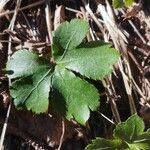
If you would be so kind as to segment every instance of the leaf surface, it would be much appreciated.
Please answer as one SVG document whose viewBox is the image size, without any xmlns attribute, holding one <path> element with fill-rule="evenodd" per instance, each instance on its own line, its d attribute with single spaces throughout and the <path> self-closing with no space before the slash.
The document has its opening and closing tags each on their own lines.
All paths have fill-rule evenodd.
<svg viewBox="0 0 150 150">
<path fill-rule="evenodd" d="M 117 125 L 114 131 L 114 137 L 116 137 L 126 141 L 126 142 L 131 143 L 138 137 L 138 135 L 142 134 L 144 130 L 144 126 L 145 128 L 143 120 L 137 115 L 134 115 L 132 116 L 128 119 L 126 119 L 128 120 Z"/>
<path fill-rule="evenodd" d="M 125 0 L 125 6 L 128 7 L 133 5 L 131 4 L 133 4 L 135 0 Z"/>
<path fill-rule="evenodd" d="M 40 57 L 36 54 L 32 52 L 26 50 L 22 50 L 18 51 L 12 55 L 11 59 L 7 63 L 7 71 L 13 73 L 8 75 L 11 80 L 12 78 L 12 85 L 10 89 L 10 92 L 14 99 L 15 105 L 20 108 L 26 108 L 36 113 L 46 112 L 48 110 L 49 100 L 49 93 L 50 91 L 51 104 L 55 106 L 56 110 L 65 116 L 68 120 L 74 118 L 80 123 L 84 125 L 89 118 L 90 114 L 90 110 L 95 111 L 99 105 L 99 95 L 97 89 L 91 84 L 84 80 L 84 76 L 89 78 L 101 80 L 107 75 L 111 73 L 113 66 L 117 61 L 119 57 L 119 53 L 108 44 L 101 42 L 92 42 L 85 44 L 81 44 L 87 33 L 89 29 L 88 23 L 86 21 L 79 19 L 73 19 L 70 23 L 66 22 L 61 25 L 56 31 L 54 37 L 54 42 L 52 50 L 53 52 L 53 62 L 49 62 L 45 59 Z M 78 72 L 80 77 L 75 76 Z"/>
<path fill-rule="evenodd" d="M 17 52 L 16 52 L 7 63 L 7 70 L 9 70 L 13 71 L 13 74 L 9 76 L 12 78 L 16 78 L 18 79 L 11 83 L 13 84 L 12 85 L 10 89 L 10 92 L 14 100 L 15 105 L 20 108 L 27 108 L 27 109 L 37 113 L 46 112 L 48 109 L 48 101 L 50 85 L 51 69 L 50 65 L 44 59 L 40 58 L 37 54 L 30 52 L 26 50 L 22 50 Z"/>
<path fill-rule="evenodd" d="M 54 34 L 53 41 L 54 45 L 53 46 L 53 53 L 54 57 L 56 57 L 63 54 L 65 51 L 73 49 L 79 45 L 82 42 L 86 35 L 89 29 L 89 25 L 88 24 L 85 20 L 79 19 L 74 19 L 69 22 L 65 22 L 60 25 L 57 29 Z"/>
<path fill-rule="evenodd" d="M 137 138 L 132 142 L 134 143 L 129 144 L 130 149 L 134 149 L 133 148 L 136 150 L 149 150 L 150 148 L 150 131 L 145 131 L 147 132 L 144 132 L 137 136 Z"/>
<path fill-rule="evenodd" d="M 120 8 L 124 6 L 124 4 L 123 0 L 113 0 L 112 3 L 115 8 Z"/>
<path fill-rule="evenodd" d="M 84 80 L 76 76 L 70 71 L 64 68 L 64 66 L 57 66 L 54 73 L 53 79 L 53 83 L 52 85 L 55 90 L 56 88 L 58 92 L 61 96 L 61 98 L 57 98 L 57 103 L 64 104 L 64 106 L 62 105 L 63 108 L 61 108 L 61 110 L 64 108 L 66 107 L 67 109 L 67 111 L 64 109 L 66 112 L 65 111 L 66 118 L 70 120 L 70 119 L 75 118 L 75 120 L 84 125 L 89 118 L 90 114 L 90 110 L 96 110 L 99 105 L 99 95 L 97 90 L 95 87 Z M 64 97 L 65 102 L 59 102 L 63 100 Z"/>
<path fill-rule="evenodd" d="M 111 140 L 107 140 L 103 138 L 97 138 L 94 140 L 92 140 L 92 144 L 90 144 L 84 149 L 87 150 L 123 150 L 123 148 L 127 147 L 124 145 L 123 147 L 122 141 L 118 139 Z M 122 149 L 119 148 L 122 146 Z"/>
<path fill-rule="evenodd" d="M 11 72 L 13 73 L 9 75 L 9 78 L 13 79 L 16 78 L 22 77 L 26 77 L 32 74 L 34 74 L 40 70 L 45 69 L 49 67 L 49 63 L 47 62 L 48 61 L 42 58 L 39 58 L 39 57 L 36 53 L 30 52 L 29 51 L 24 49 L 25 50 L 20 50 L 16 52 L 12 55 L 10 59 L 7 63 L 6 69 L 8 69 L 6 70 Z"/>
<path fill-rule="evenodd" d="M 113 68 L 113 64 L 114 64 L 118 61 L 119 57 L 119 53 L 113 48 L 110 48 L 110 46 L 111 45 L 100 42 L 89 42 L 91 43 L 84 44 L 84 45 L 70 51 L 68 51 L 62 60 L 57 62 L 59 64 L 63 64 L 68 69 L 76 72 L 80 74 L 89 78 L 101 80 L 102 79 L 107 75 L 111 73 Z"/>
</svg>

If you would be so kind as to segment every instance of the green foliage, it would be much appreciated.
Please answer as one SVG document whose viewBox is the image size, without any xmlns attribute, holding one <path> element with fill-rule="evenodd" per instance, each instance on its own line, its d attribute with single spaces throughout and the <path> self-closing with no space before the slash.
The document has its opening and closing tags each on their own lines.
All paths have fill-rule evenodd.
<svg viewBox="0 0 150 150">
<path fill-rule="evenodd" d="M 123 122 L 118 124 L 114 130 L 113 139 L 111 140 L 107 140 L 103 138 L 98 138 L 92 141 L 92 144 L 90 144 L 84 149 L 87 150 L 99 150 L 103 149 L 108 150 L 149 150 L 150 148 L 150 130 L 148 130 L 145 132 L 144 133 L 144 128 L 145 128 L 143 120 L 137 115 L 133 115 L 126 120 L 128 121 Z"/>
<path fill-rule="evenodd" d="M 70 23 L 66 22 L 59 26 L 54 35 L 53 42 L 54 42 L 52 51 L 53 55 L 53 61 L 49 62 L 44 58 L 39 57 L 36 53 L 25 50 L 21 50 L 14 53 L 11 58 L 7 63 L 7 71 L 11 72 L 13 73 L 7 76 L 12 80 L 12 85 L 10 88 L 10 92 L 14 100 L 15 105 L 20 109 L 25 108 L 33 112 L 38 113 L 42 113 L 48 111 L 49 104 L 51 107 L 69 120 L 73 118 L 80 123 L 84 125 L 88 119 L 90 115 L 90 110 L 95 111 L 99 105 L 99 94 L 96 88 L 91 84 L 84 80 L 84 76 L 88 78 L 95 79 L 102 79 L 111 73 L 113 66 L 117 61 L 119 57 L 119 53 L 108 44 L 101 42 L 93 42 L 82 44 L 81 43 L 84 39 L 87 33 L 89 28 L 88 23 L 83 20 L 77 19 L 73 19 Z M 80 73 L 80 77 L 76 75 Z"/>
<path fill-rule="evenodd" d="M 86 21 L 78 19 L 74 19 L 70 21 L 70 23 L 66 21 L 67 22 L 62 23 L 55 32 L 54 35 L 53 40 L 55 48 L 56 46 L 58 47 L 57 51 L 56 49 L 54 49 L 53 54 L 54 52 L 54 58 L 60 56 L 64 53 L 64 55 L 68 49 L 69 50 L 76 48 L 81 42 L 82 42 L 86 35 L 89 29 L 89 27 Z M 65 53 L 64 52 L 65 50 Z"/>
<path fill-rule="evenodd" d="M 7 65 L 7 69 L 13 71 L 13 74 L 8 77 L 12 79 L 18 79 L 13 82 L 12 81 L 12 86 L 10 87 L 10 91 L 13 98 L 14 96 L 14 102 L 17 107 L 22 108 L 20 107 L 25 107 L 29 110 L 31 109 L 32 111 L 37 113 L 44 112 L 49 109 L 48 108 L 48 99 L 49 95 L 48 93 L 50 85 L 50 79 L 51 74 L 50 74 L 52 66 L 47 61 L 42 58 L 39 58 L 37 54 L 30 52 L 26 50 L 21 50 L 17 52 L 12 56 L 10 61 L 8 61 Z"/>
<path fill-rule="evenodd" d="M 135 0 L 113 0 L 112 2 L 114 7 L 116 8 L 120 8 L 124 6 L 127 7 L 132 6 L 132 4 L 133 4 Z"/>
<path fill-rule="evenodd" d="M 118 54 L 113 48 L 110 48 L 110 45 L 105 43 L 99 42 L 89 42 L 74 49 L 68 52 L 62 60 L 57 63 L 62 64 L 68 69 L 79 73 L 82 75 L 92 79 L 98 80 L 102 79 L 107 75 L 111 73 L 112 69 L 112 64 L 114 64 L 118 58 L 119 55 Z"/>
<path fill-rule="evenodd" d="M 124 4 L 125 4 L 126 7 L 132 6 L 132 4 L 133 4 L 135 0 L 125 0 Z"/>
<path fill-rule="evenodd" d="M 135 116 L 130 117 L 126 122 L 118 124 L 115 130 L 114 131 L 114 137 L 119 138 L 123 140 L 128 142 L 129 143 L 133 142 L 137 137 L 139 135 L 142 133 L 143 133 L 144 129 L 144 123 L 141 118 L 134 115 Z"/>
<path fill-rule="evenodd" d="M 107 140 L 103 138 L 97 138 L 91 142 L 93 143 L 91 144 L 90 144 L 84 149 L 87 150 L 114 150 L 118 148 L 119 150 L 121 149 L 119 149 L 121 145 L 122 147 L 122 141 L 119 139 Z"/>
<path fill-rule="evenodd" d="M 124 4 L 123 0 L 114 0 L 112 1 L 113 7 L 118 8 L 125 6 L 124 5 Z"/>
<path fill-rule="evenodd" d="M 54 89 L 57 89 L 61 95 L 65 99 L 66 107 L 67 105 L 67 110 L 66 115 L 67 119 L 71 119 L 71 118 L 75 117 L 77 121 L 83 124 L 87 121 L 90 115 L 89 107 L 92 110 L 96 110 L 96 109 L 99 104 L 99 97 L 97 89 L 92 85 L 85 81 L 85 80 L 78 77 L 73 73 L 65 68 L 58 65 L 55 70 L 53 80 L 53 85 Z M 61 96 L 60 99 L 57 95 L 57 101 L 61 101 L 62 100 Z"/>
</svg>

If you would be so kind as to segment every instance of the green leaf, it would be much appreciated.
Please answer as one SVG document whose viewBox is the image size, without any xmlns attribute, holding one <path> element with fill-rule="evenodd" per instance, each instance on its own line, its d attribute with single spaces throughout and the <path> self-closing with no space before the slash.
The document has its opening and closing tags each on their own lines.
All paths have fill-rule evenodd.
<svg viewBox="0 0 150 150">
<path fill-rule="evenodd" d="M 94 140 L 92 140 L 92 144 L 90 144 L 84 149 L 87 150 L 123 150 L 127 147 L 125 143 L 122 143 L 122 141 L 118 139 L 111 140 L 107 140 L 103 138 L 97 138 Z"/>
<path fill-rule="evenodd" d="M 120 123 L 117 125 L 114 131 L 114 136 L 115 138 L 119 138 L 126 141 L 126 142 L 131 143 L 142 133 L 143 133 L 145 125 L 144 127 L 144 123 L 142 119 L 137 115 L 135 115 L 131 116 L 128 120 L 127 118 L 127 121 Z"/>
<path fill-rule="evenodd" d="M 148 131 L 146 132 L 150 132 L 150 128 L 146 130 Z"/>
<path fill-rule="evenodd" d="M 133 4 L 135 0 L 125 0 L 125 2 L 124 2 L 126 7 L 132 6 L 132 4 Z"/>
<path fill-rule="evenodd" d="M 97 90 L 95 87 L 84 80 L 77 77 L 70 71 L 64 68 L 64 66 L 56 66 L 53 78 L 53 83 L 52 85 L 54 89 L 58 91 L 59 95 L 61 95 L 59 99 L 57 96 L 57 100 L 56 103 L 59 104 L 63 104 L 61 110 L 64 108 L 66 118 L 70 120 L 70 119 L 75 118 L 75 120 L 84 125 L 89 118 L 90 114 L 90 110 L 96 110 L 99 105 L 99 95 Z M 62 102 L 60 102 L 64 100 L 66 101 Z M 55 98 L 54 102 L 55 104 L 55 100 L 56 100 Z M 65 108 L 67 108 L 67 112 L 66 110 Z"/>
<path fill-rule="evenodd" d="M 10 93 L 14 99 L 14 102 L 17 107 L 22 108 L 26 107 L 27 109 L 37 113 L 46 112 L 48 109 L 48 101 L 50 84 L 51 70 L 52 70 L 50 66 L 44 59 L 38 57 L 38 55 L 34 53 L 30 52 L 26 50 L 22 50 L 15 53 L 8 62 L 7 65 L 7 70 L 13 70 L 13 74 L 9 76 L 12 78 L 19 78 L 19 79 L 12 82 L 12 85 L 10 89 Z"/>
<path fill-rule="evenodd" d="M 107 140 L 102 138 L 98 138 L 92 141 L 92 144 L 89 144 L 86 148 L 85 150 L 108 150 L 106 149 L 111 150 L 149 150 L 150 148 L 150 130 L 149 128 L 146 132 L 142 132 L 144 131 L 144 123 L 142 119 L 137 115 L 133 115 L 127 119 L 128 120 L 119 124 L 118 124 L 114 130 L 114 139 L 110 140 Z"/>
<path fill-rule="evenodd" d="M 86 35 L 89 29 L 89 25 L 88 24 L 85 20 L 79 19 L 74 19 L 69 22 L 65 22 L 60 25 L 57 29 L 54 34 L 53 41 L 54 45 L 53 46 L 53 52 L 54 58 L 58 56 L 63 54 L 65 51 L 73 49 L 79 45 L 82 42 Z"/>
<path fill-rule="evenodd" d="M 39 70 L 45 69 L 49 67 L 49 62 L 46 62 L 48 61 L 42 58 L 39 58 L 39 57 L 36 53 L 30 52 L 26 50 L 20 50 L 16 52 L 11 56 L 11 57 L 9 61 L 8 60 L 6 68 L 7 70 L 8 71 L 13 73 L 7 76 L 12 79 L 22 77 L 26 77 L 37 72 Z"/>
<path fill-rule="evenodd" d="M 113 7 L 117 8 L 120 8 L 124 6 L 124 1 L 122 0 L 114 0 L 112 1 Z"/>
<path fill-rule="evenodd" d="M 119 53 L 115 49 L 111 48 L 108 44 L 93 42 L 82 45 L 81 44 L 87 33 L 89 28 L 88 24 L 85 20 L 75 19 L 70 22 L 71 23 L 66 22 L 61 25 L 56 31 L 54 37 L 54 42 L 52 50 L 53 52 L 53 62 L 49 62 L 45 59 L 40 57 L 36 54 L 32 52 L 26 50 L 22 50 L 18 51 L 12 55 L 11 59 L 7 63 L 7 71 L 13 73 L 8 75 L 9 78 L 12 79 L 12 85 L 10 89 L 10 92 L 14 99 L 15 105 L 20 108 L 26 108 L 34 112 L 39 113 L 44 112 L 48 110 L 49 101 L 49 93 L 50 91 L 51 105 L 55 107 L 57 111 L 64 115 L 68 120 L 74 118 L 80 123 L 84 125 L 89 118 L 90 114 L 90 110 L 95 111 L 99 105 L 99 95 L 97 90 L 94 86 L 89 83 L 85 81 L 83 76 L 94 79 L 102 79 L 111 72 L 113 67 L 112 65 L 117 62 L 119 57 Z M 82 75 L 82 79 L 74 75 L 78 73 Z"/>
<path fill-rule="evenodd" d="M 119 54 L 114 48 L 110 48 L 110 45 L 102 42 L 90 42 L 70 51 L 69 50 L 61 61 L 56 61 L 57 64 L 63 64 L 68 69 L 74 71 L 78 73 L 89 78 L 101 80 L 102 79 L 107 75 L 109 75 L 112 71 L 113 66 L 111 66 L 117 62 L 119 58 Z"/>
<path fill-rule="evenodd" d="M 150 132 L 148 131 L 146 132 L 141 133 L 143 134 L 138 135 L 138 137 L 134 140 L 132 144 L 129 144 L 130 149 L 134 147 L 135 150 L 149 150 L 150 148 Z"/>
<path fill-rule="evenodd" d="M 49 101 L 48 99 L 49 95 L 50 83 L 50 74 L 47 73 L 50 71 L 46 72 L 42 70 L 40 70 L 42 71 L 37 73 L 39 74 L 23 79 L 17 80 L 17 81 L 12 83 L 12 85 L 10 89 L 10 92 L 14 100 L 15 105 L 19 108 L 27 108 L 28 110 L 32 110 L 32 112 L 40 113 L 45 112 L 48 110 Z M 44 75 L 48 74 L 47 75 L 47 76 Z M 40 81 L 42 82 L 39 82 Z"/>
<path fill-rule="evenodd" d="M 112 2 L 114 7 L 116 8 L 120 8 L 124 6 L 128 7 L 131 6 L 132 6 L 132 4 L 136 1 L 134 0 L 113 0 Z"/>
</svg>

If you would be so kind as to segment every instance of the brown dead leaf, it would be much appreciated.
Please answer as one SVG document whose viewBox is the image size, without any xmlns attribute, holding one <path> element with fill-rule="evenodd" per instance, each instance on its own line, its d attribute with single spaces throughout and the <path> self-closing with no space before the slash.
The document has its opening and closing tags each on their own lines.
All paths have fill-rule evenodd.
<svg viewBox="0 0 150 150">
<path fill-rule="evenodd" d="M 3 98 L 3 104 L 4 108 L 7 108 L 10 102 L 11 98 L 11 97 L 9 93 L 5 91 L 4 90 L 1 94 Z"/>
<path fill-rule="evenodd" d="M 126 14 L 122 16 L 125 18 L 123 19 L 128 19 L 132 17 L 136 17 L 138 13 L 142 10 L 142 4 L 140 1 L 140 3 L 133 5 L 134 6 L 128 9 Z"/>
</svg>

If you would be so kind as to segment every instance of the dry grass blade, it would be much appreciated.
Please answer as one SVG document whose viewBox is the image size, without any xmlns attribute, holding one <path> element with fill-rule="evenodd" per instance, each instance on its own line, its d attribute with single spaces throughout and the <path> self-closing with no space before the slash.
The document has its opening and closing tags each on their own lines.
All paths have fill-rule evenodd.
<svg viewBox="0 0 150 150">
<path fill-rule="evenodd" d="M 53 43 L 52 38 L 52 24 L 51 20 L 52 16 L 51 15 L 50 2 L 48 1 L 46 1 L 45 13 L 46 17 L 46 21 L 48 32 L 49 38 L 51 45 Z"/>
<path fill-rule="evenodd" d="M 89 4 L 86 4 L 85 7 L 88 14 L 90 15 L 97 25 L 102 33 L 104 35 L 105 35 L 104 30 L 102 25 L 98 20 L 92 11 L 89 6 Z M 105 37 L 106 36 L 104 36 L 104 37 Z"/>
<path fill-rule="evenodd" d="M 11 0 L 1 0 L 0 3 L 0 13 L 4 11 L 3 8 L 4 10 L 4 6 Z"/>
<path fill-rule="evenodd" d="M 118 27 L 117 23 L 115 22 L 114 17 L 111 17 L 114 15 L 110 5 L 108 1 L 106 1 L 107 6 L 106 8 L 101 4 L 98 5 L 98 10 L 101 14 L 108 31 L 109 31 L 110 34 L 116 49 L 120 50 L 120 51 L 122 54 L 124 64 L 123 65 L 121 59 L 119 62 L 119 68 L 122 74 L 123 79 L 126 91 L 128 96 L 130 107 L 131 114 L 137 113 L 136 112 L 136 110 L 133 97 L 132 96 L 132 87 L 133 85 L 131 81 L 132 76 L 131 71 L 131 70 L 128 59 L 127 48 L 126 43 L 128 43 L 127 39 L 124 35 L 122 30 L 119 28 Z M 124 74 L 126 74 L 126 77 L 128 78 L 125 78 Z"/>
<path fill-rule="evenodd" d="M 119 113 L 115 100 L 117 96 L 116 95 L 115 89 L 113 88 L 112 84 L 109 83 L 111 83 L 111 79 L 110 78 L 106 78 L 106 81 L 103 81 L 103 84 L 105 88 L 107 95 L 108 98 L 111 105 L 111 107 L 113 114 L 114 117 L 116 122 L 117 123 L 121 121 Z M 104 32 L 105 30 L 103 26 L 96 17 L 92 11 L 89 6 L 89 4 L 86 4 L 85 7 L 87 11 L 90 15 L 91 17 L 95 22 L 99 28 L 103 35 L 104 41 L 107 42 L 109 41 L 107 34 Z M 91 39 L 95 40 L 93 33 L 93 32 L 92 28 L 90 31 L 92 31 L 91 33 L 91 37 L 94 37 Z"/>
<path fill-rule="evenodd" d="M 65 122 L 63 117 L 62 119 L 62 134 L 60 138 L 60 141 L 59 146 L 57 150 L 61 150 L 62 145 L 63 143 L 65 131 Z"/>
<path fill-rule="evenodd" d="M 9 118 L 11 107 L 11 103 L 10 103 L 8 108 L 6 117 L 5 122 L 3 126 L 1 137 L 0 142 L 0 150 L 2 149 L 3 144 L 6 132 L 8 120 Z M 16 18 L 18 11 L 19 8 L 21 4 L 21 0 L 17 0 L 15 11 L 13 17 L 9 26 L 9 29 L 12 30 L 13 30 Z M 10 59 L 10 54 L 12 53 L 11 48 L 11 43 L 12 45 L 11 41 L 11 37 L 9 37 L 9 41 L 10 41 L 8 44 L 8 59 Z M 11 85 L 11 81 L 9 79 L 9 87 Z"/>
<path fill-rule="evenodd" d="M 10 112 L 11 108 L 11 104 L 10 103 L 8 108 L 7 113 L 3 127 L 0 139 L 0 150 L 4 149 L 3 148 L 3 145 L 5 137 L 7 126 Z"/>
<path fill-rule="evenodd" d="M 121 122 L 121 121 L 118 109 L 115 101 L 116 97 L 116 93 L 115 90 L 112 90 L 110 82 L 110 80 L 108 77 L 105 82 L 104 80 L 103 83 L 103 84 L 105 88 L 107 95 L 107 97 L 110 103 L 112 112 L 115 119 L 116 124 L 117 123 Z"/>
<path fill-rule="evenodd" d="M 65 21 L 65 13 L 64 6 L 62 5 L 60 6 L 58 6 L 55 11 L 54 18 L 54 32 L 60 24 L 64 21 Z"/>
<path fill-rule="evenodd" d="M 132 27 L 136 33 L 143 42 L 145 45 L 146 41 L 145 40 L 141 34 L 137 29 L 131 20 L 128 20 L 129 23 Z M 123 14 L 124 16 L 125 14 L 125 12 L 122 8 L 121 11 Z"/>
<path fill-rule="evenodd" d="M 1 100 L 5 101 L 1 91 L 0 94 L 0 115 L 0 123 L 3 127 L 0 142 L 0 150 L 9 144 L 6 142 L 14 142 L 10 148 L 15 149 L 16 147 L 16 139 L 22 139 L 17 146 L 22 149 L 23 143 L 27 144 L 28 148 L 32 147 L 34 149 L 51 149 L 51 147 L 58 150 L 75 149 L 83 149 L 76 141 L 84 140 L 84 144 L 81 145 L 85 148 L 85 143 L 87 143 L 94 137 L 104 137 L 108 138 L 112 136 L 112 128 L 118 123 L 124 120 L 136 111 L 145 119 L 145 115 L 146 113 L 144 107 L 146 106 L 146 111 L 150 109 L 150 59 L 150 55 L 149 51 L 150 47 L 150 17 L 145 11 L 142 6 L 136 15 L 128 12 L 128 8 L 123 8 L 115 9 L 109 4 L 110 0 L 87 0 L 78 1 L 72 0 L 64 1 L 56 0 L 40 0 L 36 1 L 32 0 L 26 1 L 16 0 L 0 0 L 0 56 L 3 58 L 1 54 L 1 49 L 6 56 L 4 62 L 8 58 L 9 60 L 11 54 L 20 49 L 27 49 L 38 53 L 42 57 L 50 58 L 52 39 L 52 34 L 62 22 L 76 18 L 80 18 L 86 20 L 90 26 L 89 32 L 86 38 L 83 42 L 92 41 L 104 41 L 110 43 L 120 52 L 121 56 L 118 62 L 118 65 L 114 66 L 113 74 L 109 76 L 102 81 L 95 81 L 88 79 L 88 81 L 96 87 L 100 93 L 101 102 L 97 112 L 92 112 L 86 127 L 82 131 L 82 127 L 75 122 L 73 125 L 63 120 L 53 114 L 49 118 L 47 114 L 34 115 L 27 111 L 16 111 L 14 107 L 11 108 L 11 104 L 6 106 L 3 103 L 1 106 Z M 82 133 L 82 136 L 76 136 L 76 130 Z M 5 90 L 8 90 L 8 81 L 4 86 Z M 150 116 L 148 112 L 148 123 L 150 123 Z M 5 111 L 8 106 L 6 117 Z M 10 109 L 11 111 L 10 117 L 9 118 Z M 1 58 L 0 60 L 0 67 L 1 65 Z M 4 135 L 8 132 L 7 136 Z M 12 137 L 15 135 L 14 140 Z M 4 108 L 4 114 L 2 114 Z M 11 85 L 10 80 L 9 85 Z"/>
<path fill-rule="evenodd" d="M 41 0 L 41 1 L 36 2 L 27 6 L 21 8 L 20 7 L 18 11 L 23 11 L 23 10 L 31 8 L 42 4 L 46 1 L 45 0 Z M 15 10 L 9 11 L 10 10 L 6 10 L 6 11 L 0 14 L 0 17 L 2 17 L 9 14 L 13 14 Z M 5 1 L 6 0 L 4 0 L 4 1 Z"/>
</svg>

